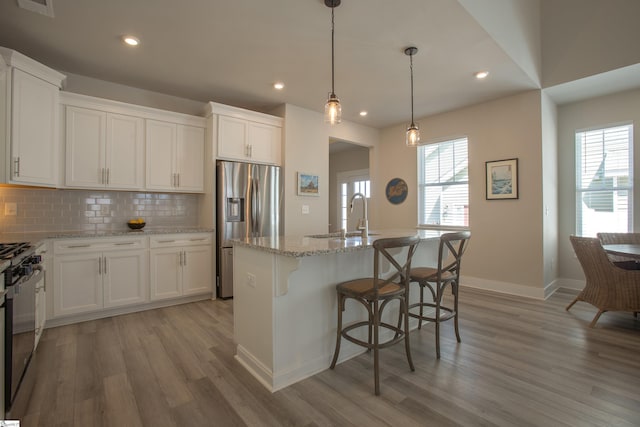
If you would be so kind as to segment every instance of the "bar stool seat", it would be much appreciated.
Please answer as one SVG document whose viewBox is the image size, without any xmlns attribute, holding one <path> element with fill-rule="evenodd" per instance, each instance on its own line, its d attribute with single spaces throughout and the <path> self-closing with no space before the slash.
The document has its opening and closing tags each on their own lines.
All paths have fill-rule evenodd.
<svg viewBox="0 0 640 427">
<path fill-rule="evenodd" d="M 415 370 L 411 357 L 409 337 L 408 310 L 406 295 L 408 287 L 408 281 L 412 258 L 420 240 L 418 236 L 396 238 L 381 238 L 373 242 L 374 252 L 374 277 L 360 278 L 343 282 L 336 285 L 338 305 L 338 313 L 336 347 L 330 368 L 334 369 L 339 355 L 342 338 L 374 351 L 374 386 L 376 395 L 380 395 L 379 376 L 379 349 L 385 348 L 404 340 L 406 355 L 411 371 Z M 342 316 L 347 298 L 351 298 L 364 306 L 367 311 L 367 319 L 354 322 L 347 326 L 343 326 Z M 398 300 L 400 305 L 397 325 L 382 321 L 382 312 L 389 302 Z M 354 336 L 349 332 L 366 326 L 369 340 L 365 341 Z M 379 331 L 381 327 L 393 332 L 393 337 L 383 342 L 379 341 Z M 388 261 L 391 273 L 383 274 L 382 260 Z M 406 251 L 390 250 L 406 248 Z"/>
</svg>

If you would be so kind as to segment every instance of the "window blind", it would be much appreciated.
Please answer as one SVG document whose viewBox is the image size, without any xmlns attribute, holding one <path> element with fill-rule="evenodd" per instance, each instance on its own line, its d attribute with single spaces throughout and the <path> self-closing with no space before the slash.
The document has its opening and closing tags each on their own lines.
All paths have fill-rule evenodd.
<svg viewBox="0 0 640 427">
<path fill-rule="evenodd" d="M 576 235 L 595 237 L 598 232 L 629 232 L 632 228 L 632 205 L 633 184 L 632 145 L 633 125 L 628 125 L 617 126 L 576 132 Z"/>
<path fill-rule="evenodd" d="M 468 168 L 468 144 L 467 137 L 418 147 L 418 226 L 437 226 L 468 227 L 469 223 Z"/>
</svg>

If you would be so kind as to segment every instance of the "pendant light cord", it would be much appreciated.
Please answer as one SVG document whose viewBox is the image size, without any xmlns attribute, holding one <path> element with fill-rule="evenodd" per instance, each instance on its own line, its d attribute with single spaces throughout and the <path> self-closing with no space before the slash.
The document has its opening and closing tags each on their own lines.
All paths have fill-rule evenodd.
<svg viewBox="0 0 640 427">
<path fill-rule="evenodd" d="M 336 6 L 332 5 L 331 10 L 331 48 L 332 70 L 332 88 L 331 97 L 335 99 L 334 78 L 334 70 L 335 66 L 334 51 L 334 12 L 335 7 Z"/>
<path fill-rule="evenodd" d="M 410 67 L 411 97 L 411 127 L 415 127 L 414 120 L 414 99 L 413 78 L 413 62 L 412 60 L 413 54 L 410 54 Z"/>
</svg>

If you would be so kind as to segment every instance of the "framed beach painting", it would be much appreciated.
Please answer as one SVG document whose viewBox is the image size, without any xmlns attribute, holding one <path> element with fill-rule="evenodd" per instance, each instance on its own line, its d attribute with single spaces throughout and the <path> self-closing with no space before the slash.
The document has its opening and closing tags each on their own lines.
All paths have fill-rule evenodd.
<svg viewBox="0 0 640 427">
<path fill-rule="evenodd" d="M 518 199 L 518 158 L 509 159 L 494 161 L 486 161 L 486 200 L 514 199 Z"/>
<path fill-rule="evenodd" d="M 320 176 L 301 172 L 298 172 L 298 195 L 307 196 L 319 196 L 319 177 Z"/>
</svg>

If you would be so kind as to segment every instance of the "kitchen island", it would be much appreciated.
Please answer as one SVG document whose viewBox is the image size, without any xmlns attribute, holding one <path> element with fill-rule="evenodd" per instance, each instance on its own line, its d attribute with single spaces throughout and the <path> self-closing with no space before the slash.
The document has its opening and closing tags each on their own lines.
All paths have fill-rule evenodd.
<svg viewBox="0 0 640 427">
<path fill-rule="evenodd" d="M 360 236 L 343 239 L 338 236 L 251 238 L 234 241 L 234 334 L 237 347 L 236 359 L 271 391 L 276 391 L 328 368 L 334 351 L 336 335 L 337 309 L 335 285 L 340 282 L 360 277 L 372 276 L 373 270 L 373 242 L 379 238 L 419 235 L 421 240 L 411 266 L 436 266 L 440 231 L 430 230 L 386 230 L 371 233 L 364 241 Z M 349 305 L 344 313 L 344 324 L 367 318 L 365 308 Z M 362 347 L 343 340 L 339 362 L 354 357 L 364 351 Z M 386 309 L 385 318 L 397 318 L 397 303 Z"/>
</svg>

